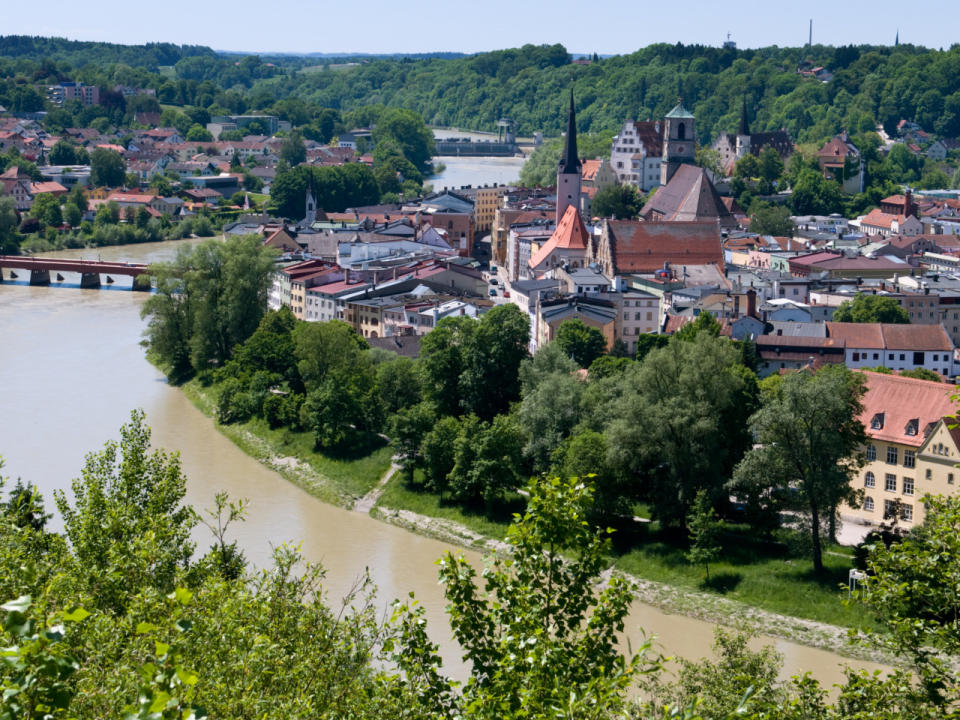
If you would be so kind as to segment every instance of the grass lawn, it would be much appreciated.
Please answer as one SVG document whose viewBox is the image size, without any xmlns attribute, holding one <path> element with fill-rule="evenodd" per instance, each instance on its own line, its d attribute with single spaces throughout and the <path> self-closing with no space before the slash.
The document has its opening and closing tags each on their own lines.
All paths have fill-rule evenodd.
<svg viewBox="0 0 960 720">
<path fill-rule="evenodd" d="M 456 522 L 476 532 L 492 538 L 503 539 L 510 524 L 513 512 L 521 512 L 524 506 L 523 498 L 518 495 L 508 497 L 506 502 L 493 510 L 489 517 L 483 513 L 466 509 L 457 504 L 442 502 L 437 495 L 409 486 L 402 472 L 398 472 L 387 485 L 377 504 L 377 507 L 408 510 L 422 515 Z M 422 481 L 422 471 L 416 470 L 415 477 L 418 481 Z"/>
<path fill-rule="evenodd" d="M 661 531 L 657 523 L 637 527 L 633 533 L 615 533 L 614 562 L 619 569 L 642 578 L 716 594 L 770 611 L 847 627 L 876 628 L 857 607 L 846 608 L 841 601 L 845 594 L 839 586 L 845 586 L 852 563 L 848 549 L 830 546 L 823 549 L 839 552 L 842 556 L 823 553 L 824 571 L 820 577 L 813 573 L 811 559 L 792 556 L 784 544 L 759 538 L 743 529 L 737 528 L 722 537 L 723 550 L 719 561 L 709 565 L 710 579 L 705 578 L 703 566 L 690 566 L 685 557 L 686 547 L 678 539 Z"/>
<path fill-rule="evenodd" d="M 706 581 L 702 566 L 691 566 L 685 558 L 686 546 L 682 538 L 661 531 L 657 522 L 642 524 L 636 523 L 615 533 L 610 560 L 618 569 L 640 578 L 725 597 L 770 611 L 845 627 L 876 628 L 858 608 L 847 608 L 842 603 L 843 593 L 838 586 L 846 586 L 848 569 L 852 566 L 851 549 L 837 546 L 824 546 L 824 574 L 818 578 L 812 571 L 812 562 L 805 557 L 793 557 L 783 542 L 758 538 L 745 526 L 732 526 L 722 538 L 724 548 L 721 561 L 710 564 L 710 578 Z M 503 539 L 514 512 L 523 512 L 523 498 L 516 495 L 489 517 L 481 512 L 469 511 L 454 503 L 440 502 L 438 495 L 418 489 L 423 474 L 418 470 L 412 487 L 400 473 L 392 479 L 378 502 L 379 507 L 408 510 L 425 516 L 457 522 L 474 531 L 493 538 Z M 648 516 L 647 508 L 638 504 L 635 510 L 639 516 Z"/>
</svg>

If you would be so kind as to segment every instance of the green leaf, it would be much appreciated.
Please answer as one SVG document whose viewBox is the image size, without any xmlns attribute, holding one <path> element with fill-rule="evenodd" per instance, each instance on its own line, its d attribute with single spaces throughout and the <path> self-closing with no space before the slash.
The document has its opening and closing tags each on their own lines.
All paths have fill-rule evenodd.
<svg viewBox="0 0 960 720">
<path fill-rule="evenodd" d="M 164 643 L 160 641 L 155 641 L 155 647 L 156 655 L 159 657 L 166 655 L 170 648 L 169 644 Z"/>
<path fill-rule="evenodd" d="M 175 601 L 182 605 L 186 605 L 190 603 L 194 594 L 185 588 L 177 588 L 174 592 L 170 593 L 167 598 Z"/>
<path fill-rule="evenodd" d="M 176 675 L 184 685 L 191 686 L 195 685 L 198 681 L 198 677 L 196 674 L 186 670 L 178 668 L 176 671 Z"/>
<path fill-rule="evenodd" d="M 78 606 L 63 614 L 63 620 L 67 622 L 81 622 L 92 614 L 79 606 Z"/>
<path fill-rule="evenodd" d="M 167 704 L 171 700 L 171 695 L 161 690 L 155 694 L 149 707 L 149 712 L 154 713 L 159 713 L 166 708 Z"/>
<path fill-rule="evenodd" d="M 145 622 L 139 622 L 136 627 L 136 634 L 147 634 L 153 632 L 157 630 L 157 626 L 151 623 Z"/>
</svg>

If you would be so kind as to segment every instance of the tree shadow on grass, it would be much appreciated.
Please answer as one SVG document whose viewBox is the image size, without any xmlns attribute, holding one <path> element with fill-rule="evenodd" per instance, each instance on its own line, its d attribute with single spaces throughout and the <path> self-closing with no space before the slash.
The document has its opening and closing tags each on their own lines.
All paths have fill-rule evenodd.
<svg viewBox="0 0 960 720">
<path fill-rule="evenodd" d="M 331 448 L 321 449 L 322 454 L 331 459 L 342 461 L 351 461 L 364 458 L 388 443 L 382 437 L 375 433 L 353 433 L 347 440 Z"/>
<path fill-rule="evenodd" d="M 700 584 L 701 588 L 722 594 L 726 594 L 732 591 L 738 587 L 743 578 L 743 574 L 736 572 L 725 572 L 723 573 L 714 573 Z"/>
</svg>

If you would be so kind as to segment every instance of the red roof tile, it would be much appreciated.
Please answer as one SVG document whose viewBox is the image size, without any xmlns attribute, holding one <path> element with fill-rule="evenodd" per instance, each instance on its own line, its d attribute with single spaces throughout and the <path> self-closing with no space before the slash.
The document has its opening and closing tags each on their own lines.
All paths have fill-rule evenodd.
<svg viewBox="0 0 960 720">
<path fill-rule="evenodd" d="M 863 398 L 864 411 L 859 415 L 869 437 L 919 447 L 924 441 L 923 429 L 929 424 L 956 413 L 957 407 L 950 398 L 953 386 L 948 384 L 868 371 L 861 371 L 867 382 L 867 390 Z M 907 429 L 912 421 L 916 421 L 915 434 L 908 434 Z M 875 417 L 881 427 L 872 427 Z"/>
</svg>

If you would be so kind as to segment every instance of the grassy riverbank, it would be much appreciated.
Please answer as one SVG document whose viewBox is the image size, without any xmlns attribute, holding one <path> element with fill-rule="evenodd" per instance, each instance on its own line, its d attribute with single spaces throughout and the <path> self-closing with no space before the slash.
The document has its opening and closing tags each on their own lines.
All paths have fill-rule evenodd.
<svg viewBox="0 0 960 720">
<path fill-rule="evenodd" d="M 746 622 L 757 631 L 856 656 L 884 660 L 868 652 L 851 652 L 845 645 L 845 628 L 874 629 L 871 621 L 859 608 L 843 606 L 841 585 L 851 564 L 847 549 L 831 547 L 825 557 L 826 573 L 815 576 L 810 560 L 789 549 L 781 540 L 757 540 L 746 530 L 732 525 L 722 539 L 722 560 L 710 566 L 710 579 L 705 579 L 703 569 L 687 563 L 682 540 L 661 530 L 657 523 L 638 523 L 617 533 L 610 557 L 611 565 L 637 579 L 639 599 L 662 609 L 717 622 Z M 194 405 L 212 419 L 218 429 L 244 451 L 322 501 L 351 509 L 357 499 L 373 489 L 390 465 L 392 451 L 385 443 L 366 453 L 344 458 L 315 452 L 312 434 L 271 428 L 261 419 L 226 425 L 215 422 L 217 386 L 205 386 L 192 379 L 180 386 Z M 523 512 L 523 497 L 513 496 L 489 515 L 471 511 L 410 487 L 399 472 L 386 485 L 371 514 L 412 531 L 480 550 L 488 548 L 502 540 L 515 512 Z"/>
<path fill-rule="evenodd" d="M 729 600 L 771 612 L 847 628 L 877 629 L 860 608 L 844 606 L 841 585 L 845 586 L 852 559 L 848 548 L 829 546 L 824 557 L 825 571 L 820 575 L 814 574 L 811 560 L 788 547 L 784 540 L 785 534 L 769 539 L 758 539 L 745 527 L 731 526 L 721 539 L 723 550 L 719 561 L 710 565 L 710 577 L 706 578 L 702 566 L 692 566 L 685 558 L 686 549 L 682 539 L 663 530 L 654 522 L 634 524 L 615 533 L 610 560 L 614 567 L 635 577 L 675 587 L 687 597 L 682 607 L 669 602 L 662 606 L 667 610 L 696 614 L 696 601 L 689 598 Z M 489 517 L 439 500 L 437 495 L 409 488 L 399 473 L 387 485 L 376 506 L 382 518 L 424 533 L 447 539 L 451 523 L 463 526 L 473 535 L 499 540 L 504 537 L 514 512 L 522 512 L 522 502 L 512 502 Z M 432 529 L 429 522 L 412 523 L 411 514 L 437 520 L 439 525 Z"/>
<path fill-rule="evenodd" d="M 311 494 L 326 502 L 350 509 L 356 500 L 375 487 L 391 463 L 392 451 L 385 442 L 367 450 L 364 454 L 337 456 L 315 451 L 312 433 L 295 432 L 285 428 L 274 429 L 258 417 L 242 423 L 222 424 L 216 421 L 216 386 L 203 386 L 196 378 L 183 383 L 180 387 L 195 406 L 213 421 L 218 430 L 245 452 Z"/>
</svg>

